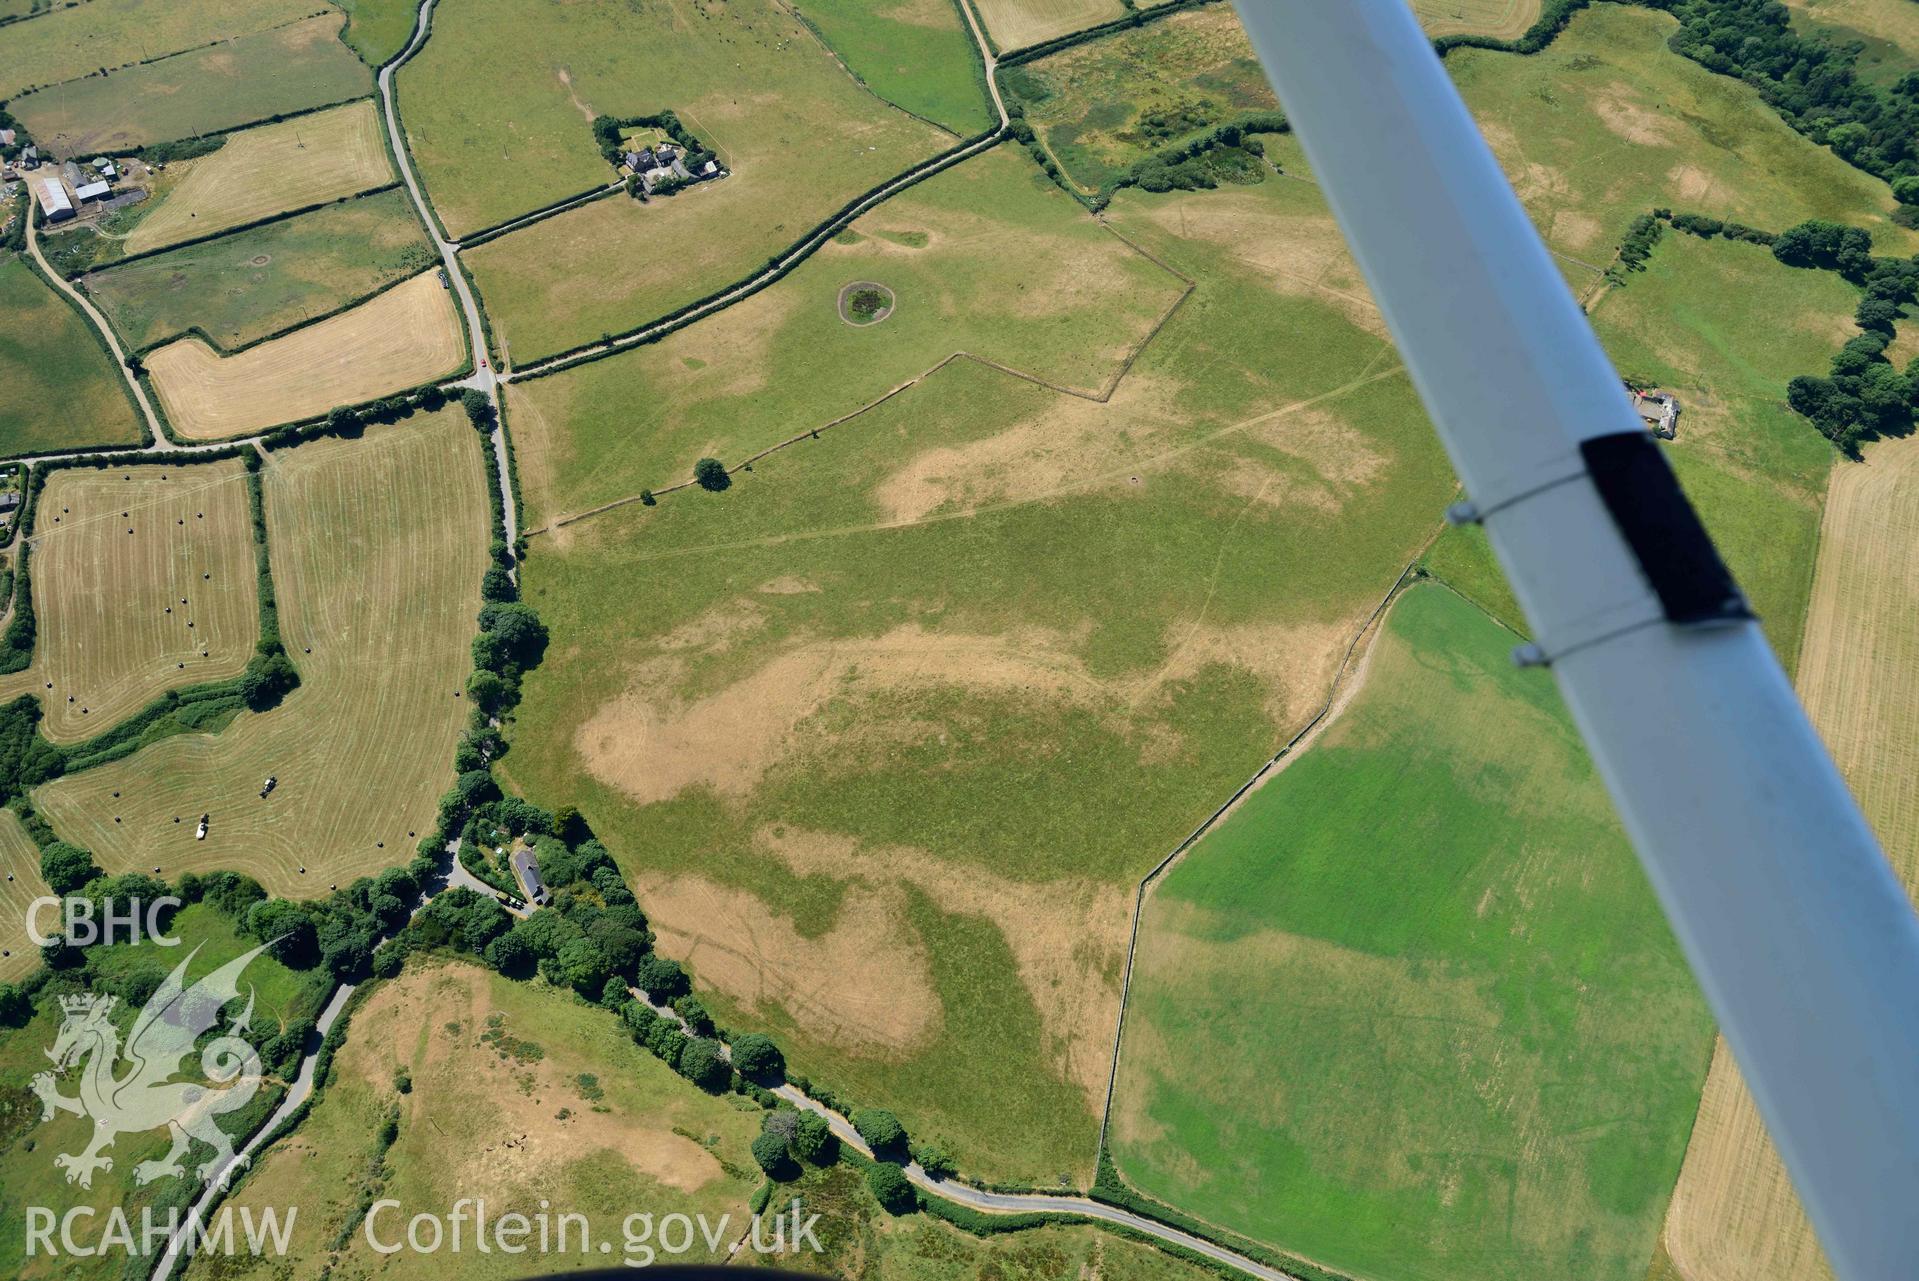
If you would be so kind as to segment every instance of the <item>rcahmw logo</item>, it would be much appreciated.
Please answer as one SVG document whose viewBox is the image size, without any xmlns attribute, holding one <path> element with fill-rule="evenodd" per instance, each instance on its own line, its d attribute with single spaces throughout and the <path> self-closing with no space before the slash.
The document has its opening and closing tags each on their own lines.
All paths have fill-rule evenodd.
<svg viewBox="0 0 1919 1281">
<path fill-rule="evenodd" d="M 285 1256 L 297 1216 L 297 1207 L 287 1207 L 283 1215 L 275 1207 L 264 1207 L 257 1213 L 250 1207 L 221 1207 L 210 1224 L 203 1222 L 197 1209 L 183 1216 L 177 1208 L 157 1214 L 151 1206 L 141 1209 L 138 1231 L 122 1206 L 108 1207 L 97 1237 L 88 1238 L 102 1212 L 90 1206 L 77 1206 L 58 1216 L 50 1207 L 30 1206 L 26 1213 L 26 1257 L 63 1255 L 80 1258 L 119 1254 L 144 1257 L 158 1256 L 180 1232 L 183 1243 L 192 1253 L 232 1255 L 242 1250 L 254 1256 Z M 241 1228 L 237 1238 L 234 1230 L 236 1217 Z"/>
</svg>

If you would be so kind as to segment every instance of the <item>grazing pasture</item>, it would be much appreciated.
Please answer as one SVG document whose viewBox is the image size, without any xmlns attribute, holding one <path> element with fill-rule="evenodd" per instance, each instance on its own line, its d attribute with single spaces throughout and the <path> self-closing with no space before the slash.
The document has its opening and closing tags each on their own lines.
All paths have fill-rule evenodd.
<svg viewBox="0 0 1919 1281">
<path fill-rule="evenodd" d="M 594 202 L 477 247 L 466 257 L 516 364 L 613 332 L 631 329 L 752 273 L 846 202 L 952 144 L 952 136 L 876 98 L 824 52 L 803 24 L 769 0 L 740 0 L 696 18 L 673 7 L 544 6 L 529 0 L 474 0 L 436 15 L 433 39 L 398 75 L 408 137 L 435 206 L 456 238 L 614 179 L 594 144 L 589 122 L 597 113 L 622 116 L 672 109 L 732 172 L 730 177 L 643 203 L 622 196 Z M 632 76 L 631 49 L 651 50 L 647 77 Z M 498 76 L 472 76 L 475 65 L 502 68 Z"/>
<path fill-rule="evenodd" d="M 411 0 L 340 0 L 339 6 L 348 16 L 347 26 L 341 38 L 372 68 L 382 66 L 402 51 L 412 36 L 419 7 Z"/>
<path fill-rule="evenodd" d="M 857 76 L 878 95 L 965 137 L 978 133 L 997 123 L 986 90 L 983 65 L 959 7 L 962 0 L 809 0 L 795 8 Z"/>
<path fill-rule="evenodd" d="M 961 351 L 1028 375 L 1096 395 L 1118 374 L 1124 360 L 1183 293 L 1185 282 L 1101 227 L 1052 184 L 1039 179 L 1024 156 L 1007 146 L 947 171 L 877 208 L 774 287 L 656 343 L 553 376 L 509 385 L 508 402 L 530 525 L 687 478 L 697 458 L 711 453 L 732 464 L 759 448 L 841 417 Z M 839 297 L 846 286 L 869 278 L 886 284 L 897 305 L 882 325 L 856 329 L 840 320 Z"/>
<path fill-rule="evenodd" d="M 276 709 L 243 715 L 216 735 L 180 734 L 117 762 L 53 781 L 36 790 L 35 803 L 66 838 L 93 850 L 101 866 L 116 871 L 163 865 L 165 874 L 242 867 L 276 894 L 305 898 L 412 857 L 417 833 L 432 827 L 438 799 L 453 780 L 450 758 L 469 706 L 459 694 L 467 672 L 489 523 L 479 444 L 463 414 L 453 408 L 345 440 L 329 438 L 274 453 L 263 473 L 269 540 L 282 636 L 303 681 Z M 193 823 L 202 812 L 212 814 L 208 838 L 196 842 Z M 280 780 L 269 799 L 257 795 L 268 774 Z"/>
<path fill-rule="evenodd" d="M 117 1281 L 150 1273 L 153 1260 L 143 1257 L 142 1211 L 151 1210 L 155 1223 L 165 1224 L 169 1210 L 184 1214 L 193 1185 L 185 1178 L 161 1178 L 141 1188 L 133 1182 L 136 1165 L 166 1153 L 169 1139 L 164 1129 L 120 1133 L 109 1152 L 113 1168 L 96 1172 L 90 1189 L 67 1182 L 53 1162 L 55 1155 L 82 1152 L 94 1128 L 91 1118 L 62 1113 L 42 1123 L 38 1101 L 28 1092 L 31 1077 L 50 1068 L 46 1055 L 62 1022 L 60 1004 L 49 991 L 25 1026 L 0 1029 L 0 1097 L 8 1100 L 7 1124 L 0 1128 L 0 1274 L 23 1281 Z M 148 976 L 162 978 L 198 948 L 187 977 L 190 983 L 259 944 L 211 906 L 196 903 L 179 910 L 170 929 L 182 946 L 166 949 L 147 943 L 88 948 L 84 968 L 70 975 L 82 991 L 119 994 Z M 246 967 L 242 981 L 254 991 L 253 1033 L 264 1041 L 297 1021 L 314 1019 L 332 986 L 323 970 L 292 971 L 263 954 Z M 41 1249 L 27 1255 L 27 1207 L 48 1207 L 57 1217 L 81 1208 L 79 1221 L 104 1225 L 111 1207 L 123 1208 L 135 1229 L 125 1254 L 116 1248 L 86 1258 Z M 222 1129 L 236 1138 L 262 1122 L 281 1098 L 282 1083 L 269 1076 L 246 1108 L 221 1120 Z M 72 1097 L 76 1084 L 71 1077 L 61 1083 L 62 1093 Z M 188 1161 L 204 1161 L 209 1149 L 196 1147 Z M 124 1011 L 115 1018 L 124 1031 L 133 1017 Z"/>
<path fill-rule="evenodd" d="M 1628 284 L 1607 294 L 1592 310 L 1593 326 L 1623 376 L 1676 390 L 1683 405 L 1678 438 L 1664 450 L 1763 621 L 1769 640 L 1790 672 L 1798 662 L 1828 477 L 1837 454 L 1814 427 L 1785 404 L 1786 384 L 1797 374 L 1825 371 L 1842 343 L 1857 331 L 1850 320 L 1861 292 L 1833 273 L 1787 268 L 1760 246 L 1669 233 Z"/>
<path fill-rule="evenodd" d="M 1274 111 L 1278 105 L 1230 4 L 1212 4 L 1080 45 L 1006 71 L 1002 84 L 1023 102 L 1028 120 L 1061 165 L 1084 190 L 1096 190 L 1117 180 L 1133 163 L 1166 146 L 1249 111 Z"/>
<path fill-rule="evenodd" d="M 1104 401 L 1067 394 L 976 361 L 954 360 L 857 418 L 804 435 L 853 407 L 796 401 L 756 421 L 749 398 L 784 395 L 771 328 L 711 331 L 704 346 L 657 345 L 660 379 L 696 377 L 711 408 L 663 431 L 619 432 L 663 383 L 634 373 L 625 400 L 549 401 L 543 429 L 517 400 L 512 415 L 529 494 L 540 494 L 533 436 L 636 475 L 674 476 L 710 439 L 728 457 L 801 433 L 717 495 L 696 488 L 621 507 L 536 538 L 523 587 L 554 633 L 546 664 L 529 675 L 502 769 L 539 804 L 577 803 L 635 881 L 667 953 L 685 958 L 729 1027 L 771 1029 L 800 1069 L 859 1099 L 886 1099 L 915 1132 L 949 1141 L 976 1177 L 1057 1182 L 1089 1179 L 1134 882 L 1313 713 L 1358 626 L 1431 533 L 1452 486 L 1437 444 L 1364 299 L 1260 273 L 1176 229 L 1216 195 L 1127 196 L 1112 209 L 1117 228 L 1198 284 Z M 836 343 L 915 341 L 929 277 L 904 274 L 917 255 L 956 252 L 972 227 L 984 254 L 1003 242 L 987 212 L 1032 217 L 1007 186 L 962 176 L 983 159 L 914 190 L 924 209 L 872 221 L 763 296 L 822 336 L 810 384 L 831 384 Z M 1061 301 L 1043 290 L 1035 299 L 978 297 L 969 346 L 1008 313 L 1022 327 L 1059 315 L 1052 344 L 1021 338 L 1035 359 L 1096 382 L 1123 343 L 1096 292 Z M 1045 273 L 1102 282 L 1118 263 L 1075 232 L 1049 230 Z M 870 329 L 843 325 L 833 305 L 842 284 L 867 278 L 897 290 L 898 312 Z M 1300 205 L 1299 224 L 1338 244 L 1323 206 Z M 877 368 L 860 374 L 886 387 L 904 379 Z M 1299 336 L 1278 350 L 1258 337 L 1275 331 Z"/>
<path fill-rule="evenodd" d="M 1633 218 L 1656 207 L 1694 211 L 1774 230 L 1817 216 L 1869 228 L 1880 252 L 1907 256 L 1919 249 L 1919 236 L 1889 221 L 1894 206 L 1889 187 L 1790 129 L 1751 87 L 1670 52 L 1665 43 L 1677 25 L 1669 15 L 1631 6 L 1599 4 L 1578 13 L 1549 47 L 1534 56 L 1466 48 L 1449 55 L 1445 64 L 1545 240 L 1576 280 L 1595 282 Z"/>
<path fill-rule="evenodd" d="M 280 114 L 298 112 L 368 93 L 372 83 L 367 69 L 339 42 L 341 16 L 327 11 L 309 19 L 254 32 L 154 62 L 66 82 L 20 98 L 10 108 L 55 155 L 76 156 L 118 151 L 231 129 Z M 274 177 L 297 183 L 302 175 L 291 166 Z"/>
<path fill-rule="evenodd" d="M 1801 697 L 1898 874 L 1911 891 L 1919 882 L 1919 753 L 1910 727 L 1919 721 L 1919 471 L 1919 437 L 1869 443 L 1861 464 L 1840 464 L 1832 472 L 1797 684 Z M 1831 1277 L 1828 1267 L 1733 1060 L 1721 1044 L 1667 1222 L 1666 1246 L 1686 1281 L 1737 1281 L 1756 1275 L 1789 1279 Z"/>
<path fill-rule="evenodd" d="M 395 188 L 119 265 L 87 277 L 86 288 L 132 350 L 197 329 L 227 351 L 332 313 L 385 286 L 437 264 L 437 259 L 405 191 Z"/>
<path fill-rule="evenodd" d="M 189 439 L 207 440 L 240 435 L 403 390 L 457 370 L 465 355 L 464 339 L 449 290 L 429 270 L 353 308 L 231 356 L 220 356 L 198 337 L 179 340 L 150 353 L 146 362 L 156 391 L 176 432 Z"/>
<path fill-rule="evenodd" d="M 203 237 L 291 210 L 348 196 L 395 181 L 374 103 L 370 98 L 324 112 L 233 134 L 219 150 L 198 160 L 126 239 L 126 253 L 142 253 L 184 240 Z"/>
<path fill-rule="evenodd" d="M 379 987 L 354 1012 L 330 1082 L 302 1126 L 266 1151 L 230 1201 L 240 1207 L 301 1206 L 288 1259 L 222 1258 L 187 1270 L 187 1278 L 313 1278 L 324 1274 L 432 1279 L 446 1276 L 445 1259 L 407 1250 L 387 1257 L 372 1251 L 361 1228 L 360 1187 L 370 1162 L 380 1161 L 382 1195 L 411 1205 L 451 1207 L 461 1197 L 484 1198 L 490 1219 L 515 1207 L 532 1214 L 543 1197 L 590 1220 L 590 1239 L 622 1248 L 624 1219 L 632 1213 L 704 1215 L 714 1225 L 731 1216 L 717 1253 L 698 1243 L 679 1263 L 722 1262 L 749 1222 L 748 1201 L 763 1178 L 748 1151 L 760 1114 L 702 1092 L 632 1041 L 617 1017 L 546 985 L 517 982 L 470 964 L 425 960 Z M 465 1251 L 460 1275 L 490 1281 L 581 1266 L 575 1227 L 564 1251 L 543 1252 L 536 1233 L 518 1258 Z M 405 1233 L 405 1219 L 387 1210 L 373 1222 L 381 1238 Z M 381 1129 L 396 1117 L 397 1135 L 389 1148 L 381 1144 Z M 412 1079 L 409 1093 L 394 1088 L 402 1072 Z"/>
<path fill-rule="evenodd" d="M 59 83 L 266 30 L 309 17 L 315 10 L 314 0 L 91 0 L 0 29 L 0 99 L 12 98 L 27 89 Z"/>
<path fill-rule="evenodd" d="M 260 633 L 254 545 L 244 468 L 237 458 L 188 465 L 160 464 L 109 469 L 65 468 L 50 475 L 39 498 L 28 550 L 38 633 L 33 662 L 22 672 L 0 678 L 0 702 L 30 692 L 43 702 L 42 732 L 55 743 L 71 744 L 107 731 L 169 689 L 237 676 L 253 655 Z"/>
<path fill-rule="evenodd" d="M 0 881 L 0 982 L 17 980 L 38 967 L 41 959 L 39 949 L 31 941 L 27 932 L 27 913 L 32 900 L 50 893 L 39 872 L 39 850 L 13 811 L 0 812 L 0 873 L 5 879 Z M 45 924 L 48 929 L 54 928 L 50 917 Z"/>
<path fill-rule="evenodd" d="M 1710 1056 L 1713 1025 L 1550 679 L 1510 663 L 1511 635 L 1444 587 L 1413 586 L 1390 611 L 1350 703 L 1312 743 L 1179 861 L 1150 892 L 1142 919 L 1109 1141 L 1120 1172 L 1138 1188 L 1191 1214 L 1353 1275 L 1425 1280 L 1573 1275 L 1598 1281 L 1640 1281 L 1650 1257 Z"/>
<path fill-rule="evenodd" d="M 137 444 L 141 437 L 139 423 L 128 395 L 108 355 L 82 316 L 19 258 L 0 249 L 0 386 L 0 455 L 46 452 L 87 445 Z"/>
<path fill-rule="evenodd" d="M 991 38 L 1001 51 L 1009 52 L 1122 17 L 1125 11 L 1119 0 L 977 0 L 976 7 Z"/>
</svg>

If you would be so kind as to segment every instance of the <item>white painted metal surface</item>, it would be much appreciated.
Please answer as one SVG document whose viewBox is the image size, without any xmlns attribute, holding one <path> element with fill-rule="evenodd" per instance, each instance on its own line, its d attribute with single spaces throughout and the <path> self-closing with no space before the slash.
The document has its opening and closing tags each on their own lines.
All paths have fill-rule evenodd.
<svg viewBox="0 0 1919 1281">
<path fill-rule="evenodd" d="M 1919 1274 L 1919 922 L 1755 623 L 1692 631 L 1667 624 L 1644 576 L 1583 470 L 1579 440 L 1641 428 L 1619 380 L 1404 0 L 1236 0 L 1241 15 L 1472 500 L 1483 513 L 1491 541 L 1683 947 L 1721 1024 L 1837 1273 L 1848 1281 L 1908 1281 Z"/>
</svg>

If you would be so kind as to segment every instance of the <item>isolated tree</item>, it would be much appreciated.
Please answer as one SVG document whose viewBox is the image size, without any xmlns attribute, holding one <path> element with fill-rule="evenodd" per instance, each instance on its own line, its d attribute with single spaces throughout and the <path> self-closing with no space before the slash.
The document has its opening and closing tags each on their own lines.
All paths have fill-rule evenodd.
<svg viewBox="0 0 1919 1281">
<path fill-rule="evenodd" d="M 67 895 L 76 893 L 100 873 L 93 861 L 90 851 L 63 841 L 53 841 L 41 851 L 40 866 L 42 878 L 56 894 Z"/>
<path fill-rule="evenodd" d="M 861 1109 L 852 1117 L 855 1129 L 872 1150 L 877 1153 L 899 1149 L 904 1145 L 906 1137 L 905 1130 L 895 1115 L 886 1109 Z"/>
<path fill-rule="evenodd" d="M 786 1141 L 777 1133 L 766 1131 L 757 1136 L 751 1144 L 751 1152 L 756 1162 L 767 1176 L 777 1180 L 785 1180 L 798 1172 L 790 1155 Z"/>
<path fill-rule="evenodd" d="M 724 464 L 717 459 L 710 457 L 703 457 L 696 462 L 694 469 L 694 479 L 702 488 L 715 492 L 722 491 L 728 488 L 731 482 Z"/>
<path fill-rule="evenodd" d="M 875 1164 L 867 1170 L 866 1180 L 868 1187 L 883 1208 L 893 1215 L 904 1214 L 917 1207 L 917 1194 L 898 1166 L 883 1162 Z"/>
<path fill-rule="evenodd" d="M 732 1044 L 732 1056 L 735 1067 L 745 1076 L 756 1079 L 776 1078 L 784 1072 L 784 1062 L 782 1053 L 770 1038 L 760 1033 L 746 1033 L 735 1038 Z"/>
</svg>

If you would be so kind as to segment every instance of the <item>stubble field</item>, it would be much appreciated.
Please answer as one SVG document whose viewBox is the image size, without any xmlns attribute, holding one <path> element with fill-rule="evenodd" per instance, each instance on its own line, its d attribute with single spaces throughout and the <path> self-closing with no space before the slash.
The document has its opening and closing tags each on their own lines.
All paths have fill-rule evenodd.
<svg viewBox="0 0 1919 1281">
<path fill-rule="evenodd" d="M 1539 18 L 1542 6 L 1541 0 L 1411 0 L 1412 6 L 1425 30 L 1434 37 L 1457 34 L 1484 35 L 1500 39 L 1513 40 L 1524 34 Z"/>
<path fill-rule="evenodd" d="M 171 688 L 236 676 L 252 656 L 260 633 L 253 537 L 244 470 L 238 458 L 182 466 L 162 464 L 115 469 L 65 468 L 52 474 L 39 497 L 28 551 L 38 631 L 33 662 L 24 672 L 0 678 L 0 700 L 31 692 L 43 703 L 42 731 L 55 743 L 72 743 L 105 732 Z"/>
<path fill-rule="evenodd" d="M 32 900 L 50 893 L 39 873 L 39 851 L 12 810 L 0 812 L 0 888 L 0 982 L 17 980 L 37 968 L 42 963 L 39 948 L 32 944 L 27 932 L 27 913 Z M 44 922 L 47 929 L 55 926 L 50 915 Z"/>
<path fill-rule="evenodd" d="M 991 38 L 1004 53 L 1119 18 L 1126 12 L 1118 0 L 977 0 L 977 9 Z"/>
<path fill-rule="evenodd" d="M 191 169 L 141 221 L 126 240 L 126 253 L 142 253 L 184 240 L 203 237 L 291 210 L 349 196 L 395 181 L 374 102 L 368 99 L 316 114 L 233 134 L 218 151 L 192 162 Z"/>
<path fill-rule="evenodd" d="M 451 755 L 469 706 L 459 693 L 467 673 L 489 522 L 478 443 L 463 414 L 453 408 L 348 440 L 326 439 L 274 454 L 263 472 L 270 550 L 284 643 L 303 683 L 270 712 L 245 714 L 216 735 L 190 734 L 164 740 L 122 760 L 38 788 L 34 801 L 65 838 L 94 850 L 101 866 L 117 871 L 161 865 L 166 875 L 238 867 L 281 896 L 306 897 L 411 858 L 415 834 L 431 827 L 438 798 L 452 782 Z M 202 812 L 213 815 L 206 840 L 194 840 L 194 822 Z M 270 799 L 259 798 L 260 782 L 270 774 L 280 781 Z"/>
<path fill-rule="evenodd" d="M 1187 1212 L 1351 1275 L 1424 1280 L 1574 1275 L 1599 1281 L 1639 1281 L 1650 1257 L 1710 1054 L 1712 1023 L 1550 680 L 1510 664 L 1511 634 L 1443 587 L 1413 586 L 1392 606 L 1351 705 L 1303 752 L 1190 851 L 1151 892 L 1142 919 L 1110 1139 L 1120 1172 L 1140 1189 Z"/>
<path fill-rule="evenodd" d="M 450 291 L 431 270 L 383 292 L 365 303 L 231 356 L 220 356 L 198 337 L 180 340 L 152 352 L 145 360 L 156 392 L 176 432 L 189 439 L 210 440 L 241 435 L 409 388 L 457 370 L 465 357 L 465 340 Z"/>
</svg>

